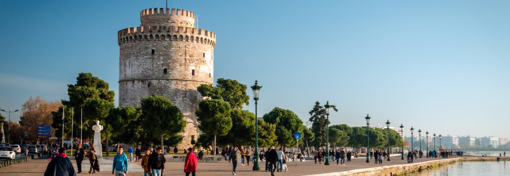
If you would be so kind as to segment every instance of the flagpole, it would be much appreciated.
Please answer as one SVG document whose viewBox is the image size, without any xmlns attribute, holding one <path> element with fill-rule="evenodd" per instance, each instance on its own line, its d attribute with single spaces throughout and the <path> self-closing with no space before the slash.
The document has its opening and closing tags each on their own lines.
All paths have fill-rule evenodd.
<svg viewBox="0 0 510 176">
<path fill-rule="evenodd" d="M 73 133 L 74 129 L 74 107 L 72 107 L 72 121 L 71 125 L 72 129 L 71 133 L 72 131 L 71 138 L 71 154 L 73 150 L 73 144 L 74 138 L 73 134 L 74 135 Z"/>
<path fill-rule="evenodd" d="M 63 110 L 62 123 L 62 141 L 61 148 L 63 146 L 64 142 L 64 122 L 65 110 L 65 106 L 63 106 Z"/>
<path fill-rule="evenodd" d="M 81 107 L 81 115 L 80 130 L 81 130 L 80 133 L 80 144 L 84 145 L 83 144 L 82 131 L 82 122 L 83 112 Z"/>
</svg>

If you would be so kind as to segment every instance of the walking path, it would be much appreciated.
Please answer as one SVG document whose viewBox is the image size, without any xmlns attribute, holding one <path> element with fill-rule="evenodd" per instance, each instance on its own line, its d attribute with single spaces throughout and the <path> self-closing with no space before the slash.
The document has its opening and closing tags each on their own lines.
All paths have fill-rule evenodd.
<svg viewBox="0 0 510 176">
<path fill-rule="evenodd" d="M 392 156 L 390 161 L 383 160 L 383 164 L 374 164 L 375 160 L 371 158 L 370 163 L 366 163 L 366 158 L 353 158 L 351 162 L 347 162 L 345 166 L 336 166 L 336 161 L 330 163 L 330 166 L 325 166 L 324 163 L 320 164 L 314 164 L 313 160 L 307 160 L 304 162 L 297 162 L 297 168 L 295 162 L 287 162 L 288 168 L 289 166 L 288 172 L 277 172 L 275 175 L 289 176 L 294 175 L 310 175 L 323 173 L 327 173 L 382 166 L 408 164 L 406 160 L 401 160 L 401 156 Z M 0 175 L 19 176 L 38 176 L 43 174 L 49 161 L 46 157 L 40 159 L 36 159 L 2 168 L 0 168 Z M 221 176 L 231 175 L 233 165 L 225 161 L 222 161 L 217 163 L 205 163 L 199 162 L 197 172 L 198 175 Z M 237 171 L 237 175 L 244 175 L 257 176 L 262 175 L 267 176 L 271 174 L 265 171 L 265 166 L 262 162 L 260 163 L 261 171 L 253 171 L 251 166 L 242 166 L 239 160 Z M 183 168 L 184 164 L 179 162 L 169 162 L 165 164 L 166 171 L 163 175 L 184 175 Z M 101 172 L 92 175 L 111 176 L 112 161 L 104 159 L 100 162 Z M 139 162 L 131 162 L 129 176 L 134 175 L 139 176 L 143 175 L 143 171 L 139 165 Z M 83 173 L 76 175 L 88 175 L 89 164 L 88 160 L 84 160 L 82 165 Z M 421 162 L 442 159 L 440 158 L 420 158 L 414 161 L 417 162 Z M 77 170 L 75 160 L 72 160 L 76 170 Z"/>
</svg>

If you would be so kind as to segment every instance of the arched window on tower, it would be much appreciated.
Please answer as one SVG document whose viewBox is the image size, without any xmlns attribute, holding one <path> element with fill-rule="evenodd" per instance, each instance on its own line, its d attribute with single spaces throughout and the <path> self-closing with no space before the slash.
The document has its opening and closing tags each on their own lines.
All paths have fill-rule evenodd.
<svg viewBox="0 0 510 176">
<path fill-rule="evenodd" d="M 193 68 L 192 70 L 192 76 L 196 75 L 195 74 L 195 70 Z"/>
<path fill-rule="evenodd" d="M 163 70 L 164 74 L 167 74 L 167 69 L 166 68 Z"/>
<path fill-rule="evenodd" d="M 148 87 L 152 86 L 151 85 L 150 81 L 148 84 Z"/>
<path fill-rule="evenodd" d="M 152 49 L 152 52 L 151 52 L 153 56 L 155 53 L 155 49 Z"/>
</svg>

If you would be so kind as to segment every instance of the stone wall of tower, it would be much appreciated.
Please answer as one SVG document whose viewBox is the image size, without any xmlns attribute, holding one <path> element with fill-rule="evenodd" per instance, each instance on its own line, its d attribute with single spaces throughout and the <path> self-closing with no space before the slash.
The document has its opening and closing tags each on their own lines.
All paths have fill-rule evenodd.
<svg viewBox="0 0 510 176">
<path fill-rule="evenodd" d="M 183 134 L 183 142 L 177 147 L 181 149 L 190 147 L 192 138 L 197 140 L 200 133 L 195 113 L 202 98 L 196 88 L 202 84 L 213 84 L 214 49 L 216 42 L 216 34 L 202 29 L 196 29 L 189 23 L 194 23 L 194 14 L 190 11 L 170 9 L 147 9 L 141 12 L 142 26 L 123 29 L 118 32 L 118 42 L 120 47 L 119 68 L 119 106 L 139 106 L 142 98 L 154 95 L 166 97 L 180 109 L 188 123 Z"/>
</svg>

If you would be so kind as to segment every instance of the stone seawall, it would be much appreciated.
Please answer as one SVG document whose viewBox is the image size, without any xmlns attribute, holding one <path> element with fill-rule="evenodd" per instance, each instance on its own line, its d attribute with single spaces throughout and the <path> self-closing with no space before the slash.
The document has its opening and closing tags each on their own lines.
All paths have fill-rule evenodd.
<svg viewBox="0 0 510 176">
<path fill-rule="evenodd" d="M 369 168 L 362 169 L 358 169 L 346 171 L 329 173 L 319 174 L 313 174 L 308 176 L 392 176 L 403 175 L 415 172 L 419 172 L 423 170 L 430 169 L 440 166 L 462 161 L 497 161 L 510 160 L 510 157 L 474 157 L 469 156 L 465 157 L 462 157 L 445 159 L 429 161 L 397 165 L 386 166 Z"/>
</svg>

